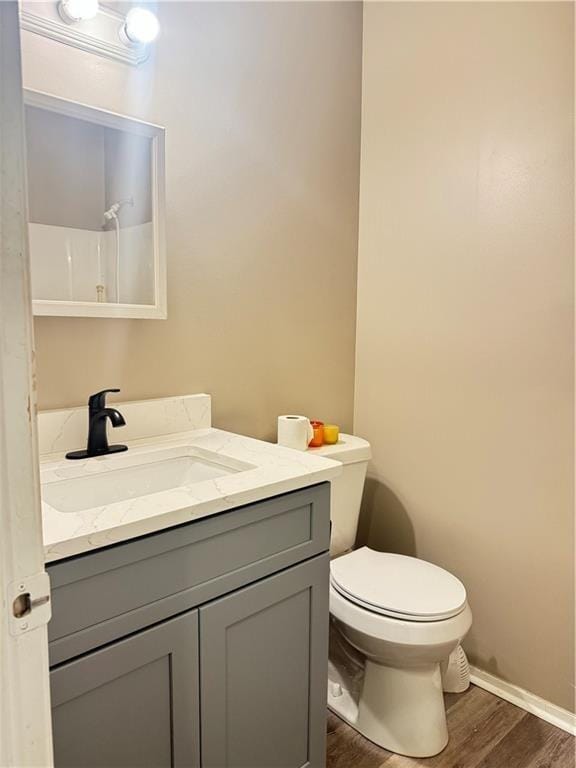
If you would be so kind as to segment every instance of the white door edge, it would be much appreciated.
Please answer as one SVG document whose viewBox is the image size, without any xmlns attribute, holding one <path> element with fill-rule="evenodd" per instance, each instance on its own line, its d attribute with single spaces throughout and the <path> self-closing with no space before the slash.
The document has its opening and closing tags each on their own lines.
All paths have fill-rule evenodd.
<svg viewBox="0 0 576 768">
<path fill-rule="evenodd" d="M 0 767 L 5 768 L 49 767 L 53 765 L 50 707 L 47 631 L 49 612 L 49 586 L 44 571 L 36 428 L 36 401 L 33 382 L 32 310 L 29 271 L 22 90 L 18 5 L 12 0 L 0 3 L 0 599 L 2 609 L 0 613 Z M 26 589 L 19 603 L 20 621 L 15 623 L 13 603 L 22 585 Z"/>
</svg>

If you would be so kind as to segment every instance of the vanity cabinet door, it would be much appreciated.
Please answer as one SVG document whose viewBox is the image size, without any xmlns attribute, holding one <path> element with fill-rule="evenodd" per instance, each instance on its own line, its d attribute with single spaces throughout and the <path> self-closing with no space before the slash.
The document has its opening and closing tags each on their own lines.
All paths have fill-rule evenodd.
<svg viewBox="0 0 576 768">
<path fill-rule="evenodd" d="M 198 612 L 195 610 L 55 668 L 51 672 L 54 749 L 56 768 L 168 768 L 199 767 L 198 644 Z"/>
<path fill-rule="evenodd" d="M 200 609 L 201 711 L 202 768 L 319 768 L 325 764 L 325 750 L 329 596 L 329 558 L 327 554 L 312 559 L 213 602 Z"/>
</svg>

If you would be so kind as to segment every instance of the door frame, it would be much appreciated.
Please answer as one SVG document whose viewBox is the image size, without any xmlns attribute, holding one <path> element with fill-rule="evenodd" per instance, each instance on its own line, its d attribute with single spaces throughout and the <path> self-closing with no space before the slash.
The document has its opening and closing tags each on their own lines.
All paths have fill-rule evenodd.
<svg viewBox="0 0 576 768">
<path fill-rule="evenodd" d="M 18 3 L 14 0 L 0 3 L 0 596 L 2 609 L 0 613 L 0 765 L 7 768 L 26 768 L 30 766 L 53 766 L 47 628 L 50 612 L 48 579 L 44 567 L 36 421 L 36 404 L 33 357 L 33 327 L 27 228 L 27 210 L 22 77 Z M 20 595 L 20 618 L 14 616 L 14 601 Z"/>
</svg>

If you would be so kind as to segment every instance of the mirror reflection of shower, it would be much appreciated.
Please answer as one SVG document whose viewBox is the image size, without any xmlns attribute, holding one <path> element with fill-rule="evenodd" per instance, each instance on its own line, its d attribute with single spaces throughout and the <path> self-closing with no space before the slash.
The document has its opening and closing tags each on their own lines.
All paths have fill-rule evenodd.
<svg viewBox="0 0 576 768">
<path fill-rule="evenodd" d="M 141 124 L 127 119 L 98 113 L 94 123 L 86 118 L 84 106 L 81 118 L 31 105 L 26 105 L 26 122 L 28 158 L 29 226 L 33 300 L 50 303 L 49 311 L 105 317 L 105 306 L 110 304 L 111 316 L 139 316 L 138 307 L 153 307 L 157 299 L 157 271 L 160 267 L 159 233 L 156 208 L 159 189 L 157 167 L 160 146 Z M 121 120 L 122 128 L 102 124 L 106 122 Z M 89 305 L 102 306 L 102 312 L 93 312 Z"/>
<path fill-rule="evenodd" d="M 134 199 L 131 197 L 113 203 L 103 214 L 103 230 L 112 220 L 114 222 L 116 234 L 115 280 L 115 299 L 117 303 L 121 303 L 120 288 L 120 271 L 121 249 L 121 235 L 119 215 L 124 206 L 134 207 Z M 99 302 L 106 301 L 104 281 L 100 262 L 99 267 L 99 282 L 97 286 L 97 298 Z"/>
</svg>

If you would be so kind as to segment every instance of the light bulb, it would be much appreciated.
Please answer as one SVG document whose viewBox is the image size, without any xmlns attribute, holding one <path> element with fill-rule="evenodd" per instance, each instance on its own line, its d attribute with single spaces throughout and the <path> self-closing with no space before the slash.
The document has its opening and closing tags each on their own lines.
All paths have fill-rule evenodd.
<svg viewBox="0 0 576 768">
<path fill-rule="evenodd" d="M 60 16 L 68 23 L 72 23 L 80 21 L 92 19 L 97 15 L 99 8 L 98 0 L 61 0 L 58 6 Z"/>
<path fill-rule="evenodd" d="M 127 15 L 122 31 L 128 42 L 134 44 L 147 44 L 155 40 L 159 33 L 160 29 L 160 25 L 156 15 L 149 10 L 137 7 L 130 10 Z"/>
</svg>

